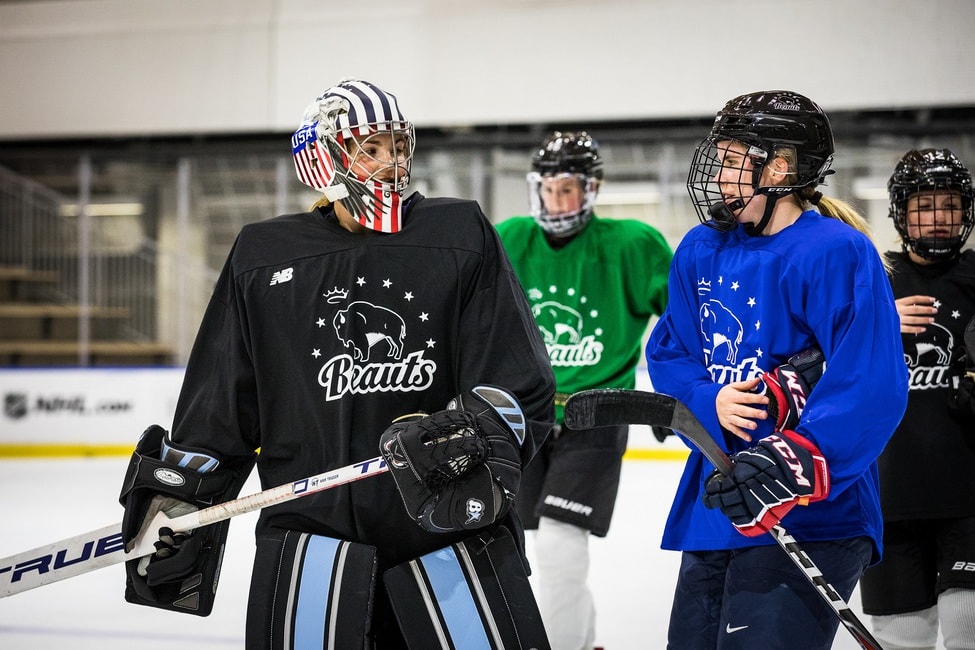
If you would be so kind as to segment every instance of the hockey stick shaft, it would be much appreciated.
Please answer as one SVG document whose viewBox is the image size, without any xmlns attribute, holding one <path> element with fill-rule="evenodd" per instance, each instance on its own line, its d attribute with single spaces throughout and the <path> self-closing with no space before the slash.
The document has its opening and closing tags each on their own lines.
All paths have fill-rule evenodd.
<svg viewBox="0 0 975 650">
<path fill-rule="evenodd" d="M 349 465 L 173 518 L 160 512 L 143 528 L 130 551 L 125 551 L 121 530 L 121 522 L 0 559 L 0 598 L 8 596 L 146 555 L 154 553 L 160 527 L 169 527 L 175 532 L 185 532 L 244 514 L 313 494 L 389 471 L 382 456 L 374 458 Z"/>
<path fill-rule="evenodd" d="M 580 429 L 630 424 L 665 427 L 681 434 L 694 445 L 723 475 L 730 475 L 734 464 L 691 411 L 677 399 L 665 394 L 634 390 L 610 389 L 595 389 L 576 393 L 567 400 L 565 407 L 565 423 L 568 428 Z M 796 541 L 780 524 L 772 527 L 772 536 L 823 599 L 829 604 L 840 621 L 865 650 L 882 650 L 882 647 Z"/>
</svg>

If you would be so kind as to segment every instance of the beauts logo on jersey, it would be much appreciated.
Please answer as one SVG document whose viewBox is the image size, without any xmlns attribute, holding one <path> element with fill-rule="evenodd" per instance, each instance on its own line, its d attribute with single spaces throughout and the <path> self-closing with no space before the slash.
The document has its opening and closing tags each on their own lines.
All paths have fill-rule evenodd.
<svg viewBox="0 0 975 650">
<path fill-rule="evenodd" d="M 566 289 L 564 298 L 559 296 L 559 288 L 551 285 L 546 292 L 536 288 L 529 289 L 527 294 L 531 304 L 531 309 L 541 333 L 552 365 L 557 366 L 593 366 L 599 363 L 605 346 L 597 340 L 604 332 L 601 327 L 594 327 L 585 321 L 598 321 L 599 313 L 594 309 L 583 311 L 588 301 L 586 296 L 577 296 L 574 288 Z M 593 332 L 585 335 L 586 329 Z"/>
<path fill-rule="evenodd" d="M 434 349 L 439 342 L 424 331 L 423 325 L 430 322 L 430 314 L 414 304 L 416 297 L 413 291 L 399 286 L 389 278 L 374 278 L 359 276 L 353 288 L 333 287 L 322 294 L 322 311 L 315 324 L 324 340 L 322 347 L 311 350 L 311 356 L 320 360 L 323 349 L 341 348 L 346 351 L 324 360 L 318 371 L 317 380 L 324 390 L 326 401 L 336 400 L 349 393 L 360 394 L 393 391 L 421 391 L 430 387 L 437 368 L 436 363 L 424 357 L 425 351 Z M 363 299 L 351 295 L 353 291 L 364 294 Z"/>
<path fill-rule="evenodd" d="M 946 327 L 938 323 L 928 324 L 924 332 L 903 336 L 905 361 L 909 371 L 909 390 L 923 390 L 955 388 L 952 384 L 952 362 L 961 352 L 956 348 L 954 334 Z M 961 315 L 958 310 L 943 309 L 944 305 L 938 299 L 932 305 L 938 309 L 937 318 L 945 317 L 960 322 Z"/>
<path fill-rule="evenodd" d="M 701 332 L 706 345 L 703 351 L 708 369 L 714 381 L 723 384 L 746 380 L 760 375 L 762 371 L 758 364 L 763 351 L 748 349 L 742 345 L 746 326 L 758 331 L 761 327 L 761 322 L 744 314 L 738 314 L 721 300 L 712 297 L 712 279 L 700 278 L 696 289 L 700 298 L 699 317 Z M 755 298 L 747 298 L 744 302 L 748 310 L 756 306 Z M 736 292 L 741 288 L 736 280 L 730 284 L 731 291 Z M 715 282 L 722 286 L 726 280 L 720 276 Z"/>
</svg>

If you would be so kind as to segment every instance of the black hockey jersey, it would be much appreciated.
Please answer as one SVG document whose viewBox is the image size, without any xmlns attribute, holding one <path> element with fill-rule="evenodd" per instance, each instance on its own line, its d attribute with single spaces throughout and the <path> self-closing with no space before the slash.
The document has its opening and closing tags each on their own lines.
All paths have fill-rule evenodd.
<svg viewBox="0 0 975 650">
<path fill-rule="evenodd" d="M 407 201 L 405 226 L 398 234 L 352 233 L 340 227 L 331 208 L 279 217 L 243 227 L 218 281 L 189 359 L 173 425 L 173 440 L 180 445 L 204 449 L 229 462 L 260 449 L 257 466 L 264 489 L 378 456 L 380 436 L 393 419 L 408 413 L 441 411 L 452 397 L 481 383 L 502 386 L 517 395 L 528 419 L 530 433 L 522 452 L 526 463 L 553 424 L 554 382 L 545 347 L 521 289 L 492 226 L 475 202 L 413 195 Z M 429 534 L 409 519 L 391 475 L 385 474 L 264 509 L 257 530 L 272 526 L 376 545 L 382 565 L 388 566 L 444 546 L 464 536 Z"/>
<path fill-rule="evenodd" d="M 975 251 L 967 250 L 952 262 L 924 266 L 911 263 L 905 253 L 887 253 L 894 265 L 892 285 L 895 298 L 916 295 L 933 296 L 936 300 L 935 321 L 921 334 L 902 334 L 905 360 L 910 374 L 910 389 L 907 410 L 900 424 L 879 460 L 881 499 L 884 518 L 888 521 L 975 515 L 975 417 L 969 412 L 952 409 L 958 375 L 964 371 L 964 329 L 975 312 Z"/>
</svg>

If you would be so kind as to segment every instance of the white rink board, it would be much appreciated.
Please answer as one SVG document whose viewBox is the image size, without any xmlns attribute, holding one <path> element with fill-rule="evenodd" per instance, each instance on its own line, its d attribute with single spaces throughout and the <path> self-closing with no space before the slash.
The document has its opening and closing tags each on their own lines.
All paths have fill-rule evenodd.
<svg viewBox="0 0 975 650">
<path fill-rule="evenodd" d="M 0 393 L 3 397 L 3 411 L 0 415 L 0 448 L 4 445 L 97 445 L 134 444 L 141 432 L 150 424 L 158 424 L 168 429 L 171 424 L 184 372 L 183 368 L 58 368 L 54 369 L 0 369 Z"/>
</svg>

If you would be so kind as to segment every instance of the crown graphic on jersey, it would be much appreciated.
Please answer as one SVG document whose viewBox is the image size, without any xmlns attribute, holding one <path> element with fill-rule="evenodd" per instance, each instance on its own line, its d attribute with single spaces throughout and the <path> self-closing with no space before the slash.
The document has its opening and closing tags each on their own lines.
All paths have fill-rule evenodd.
<svg viewBox="0 0 975 650">
<path fill-rule="evenodd" d="M 700 296 L 711 292 L 711 282 L 706 280 L 702 277 L 699 281 L 697 291 Z"/>
<path fill-rule="evenodd" d="M 346 300 L 350 291 L 344 289 L 340 289 L 337 287 L 332 288 L 334 289 L 328 291 L 324 296 L 327 303 L 334 304 Z"/>
</svg>

